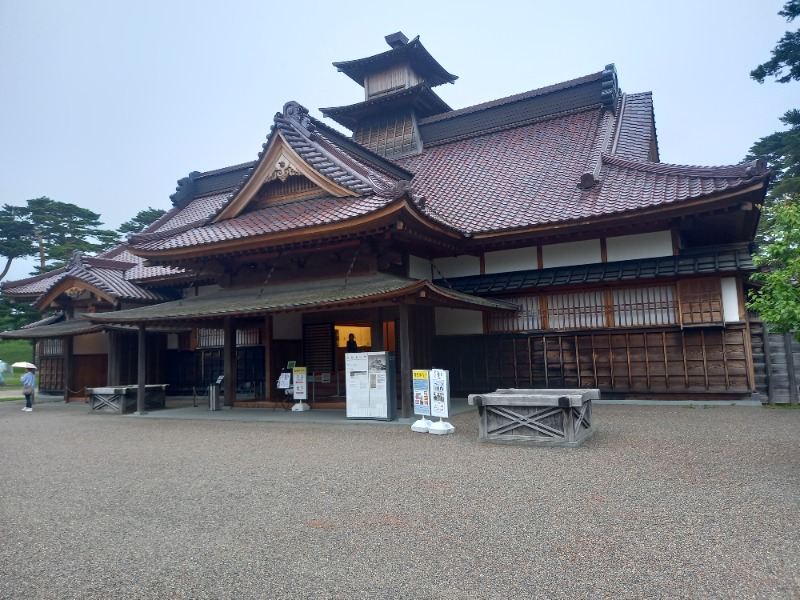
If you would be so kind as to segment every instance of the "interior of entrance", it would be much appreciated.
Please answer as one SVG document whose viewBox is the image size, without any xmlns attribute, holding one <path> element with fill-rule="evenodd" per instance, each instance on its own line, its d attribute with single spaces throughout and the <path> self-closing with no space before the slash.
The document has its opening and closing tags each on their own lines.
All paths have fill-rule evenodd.
<svg viewBox="0 0 800 600">
<path fill-rule="evenodd" d="M 336 355 L 336 365 L 339 370 L 344 368 L 344 356 L 350 334 L 354 335 L 359 352 L 380 351 L 395 351 L 395 321 L 383 321 L 381 335 L 382 341 L 378 339 L 373 340 L 372 329 L 368 323 L 359 323 L 351 322 L 335 324 L 334 328 Z"/>
</svg>

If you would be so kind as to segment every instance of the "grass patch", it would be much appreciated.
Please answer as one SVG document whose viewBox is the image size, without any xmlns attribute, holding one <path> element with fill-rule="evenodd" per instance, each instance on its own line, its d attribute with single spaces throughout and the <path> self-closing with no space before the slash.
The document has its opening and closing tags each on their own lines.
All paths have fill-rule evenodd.
<svg viewBox="0 0 800 600">
<path fill-rule="evenodd" d="M 5 402 L 15 401 L 24 400 L 24 396 L 21 396 L 17 397 L 10 397 L 0 398 L 0 403 Z"/>
<path fill-rule="evenodd" d="M 2 340 L 0 343 L 0 360 L 6 362 L 9 366 L 15 362 L 24 361 L 31 361 L 33 354 L 32 343 L 27 340 Z M 21 389 L 22 385 L 19 379 L 24 372 L 23 368 L 13 370 L 0 374 L 5 380 L 5 385 L 3 389 Z"/>
<path fill-rule="evenodd" d="M 0 343 L 0 360 L 4 361 L 10 365 L 15 362 L 24 361 L 31 361 L 33 356 L 32 342 L 26 340 L 2 340 Z"/>
</svg>

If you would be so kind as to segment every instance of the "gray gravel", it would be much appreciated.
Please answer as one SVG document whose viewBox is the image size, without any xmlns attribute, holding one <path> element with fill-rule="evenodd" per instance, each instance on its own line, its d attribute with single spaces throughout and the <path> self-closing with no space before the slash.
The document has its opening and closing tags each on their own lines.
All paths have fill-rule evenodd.
<svg viewBox="0 0 800 600">
<path fill-rule="evenodd" d="M 456 414 L 451 437 L 412 433 L 409 428 L 369 422 L 338 424 L 171 420 L 87 414 L 86 405 L 38 404 L 33 413 L 20 412 L 21 402 L 0 402 L 0 495 L 0 598 L 309 598 L 364 599 L 568 598 L 800 598 L 798 504 L 800 410 L 729 407 L 702 408 L 604 405 L 595 406 L 596 434 L 578 449 L 525 447 L 477 443 L 477 413 Z"/>
</svg>

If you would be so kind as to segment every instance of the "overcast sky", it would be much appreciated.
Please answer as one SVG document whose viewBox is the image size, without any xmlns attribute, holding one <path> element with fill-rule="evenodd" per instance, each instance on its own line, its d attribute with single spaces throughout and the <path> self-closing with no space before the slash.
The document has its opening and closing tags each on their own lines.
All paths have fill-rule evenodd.
<svg viewBox="0 0 800 600">
<path fill-rule="evenodd" d="M 106 227 L 114 229 L 146 207 L 168 209 L 178 179 L 193 171 L 206 171 L 256 159 L 274 116 L 288 100 L 298 101 L 320 118 L 319 108 L 362 102 L 364 90 L 330 64 L 387 51 L 384 35 L 398 31 L 419 39 L 443 67 L 460 78 L 435 90 L 452 108 L 460 108 L 601 71 L 607 63 L 615 63 L 623 92 L 653 92 L 661 162 L 702 165 L 725 165 L 740 162 L 757 139 L 783 128 L 777 118 L 799 104 L 800 84 L 755 83 L 748 73 L 766 59 L 785 30 L 798 28 L 777 15 L 786 0 L 640 0 L 543 2 L 528 0 L 489 2 L 431 0 L 304 2 L 169 0 L 0 0 L 0 202 L 18 206 L 41 195 L 99 212 Z M 26 277 L 31 265 L 18 260 L 6 279 Z"/>
</svg>

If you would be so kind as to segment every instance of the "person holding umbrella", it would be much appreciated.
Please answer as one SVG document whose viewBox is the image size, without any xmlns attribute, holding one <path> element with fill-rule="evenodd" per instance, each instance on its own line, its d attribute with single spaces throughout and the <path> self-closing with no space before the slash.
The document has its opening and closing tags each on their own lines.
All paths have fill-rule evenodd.
<svg viewBox="0 0 800 600">
<path fill-rule="evenodd" d="M 28 363 L 15 363 L 11 366 L 18 366 L 26 368 L 26 372 L 20 377 L 22 384 L 22 392 L 25 396 L 26 404 L 22 410 L 28 412 L 32 412 L 32 399 L 35 387 L 35 365 Z"/>
</svg>

